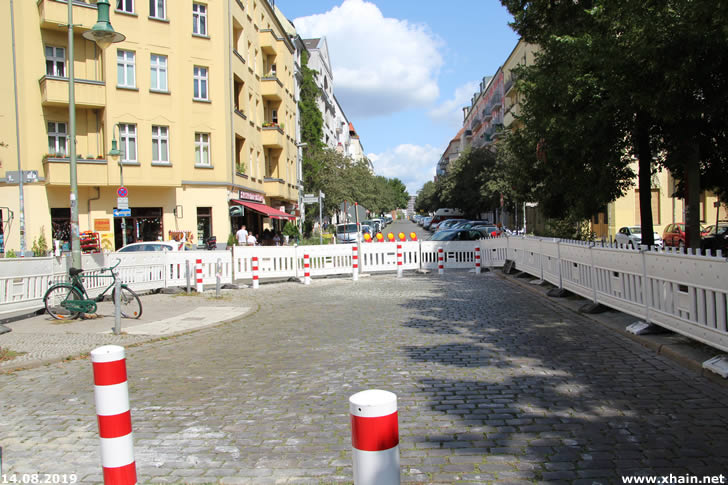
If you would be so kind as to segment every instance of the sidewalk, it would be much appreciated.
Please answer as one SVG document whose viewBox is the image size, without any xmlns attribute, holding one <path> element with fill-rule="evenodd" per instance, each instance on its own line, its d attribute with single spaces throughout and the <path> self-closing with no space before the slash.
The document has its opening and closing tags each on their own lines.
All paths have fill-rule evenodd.
<svg viewBox="0 0 728 485">
<path fill-rule="evenodd" d="M 184 333 L 236 320 L 256 310 L 249 301 L 244 301 L 240 293 L 247 290 L 222 290 L 222 299 L 216 299 L 214 290 L 199 294 L 145 294 L 140 296 L 143 310 L 142 315 L 138 320 L 121 318 L 121 335 L 112 335 L 115 322 L 113 302 L 102 302 L 98 304 L 97 314 L 89 318 L 66 321 L 55 320 L 46 313 L 4 324 L 11 332 L 0 335 L 0 348 L 21 354 L 0 364 L 0 373 L 24 368 L 28 368 L 83 356 L 99 346 L 112 344 L 128 346 Z"/>
<path fill-rule="evenodd" d="M 506 274 L 496 269 L 495 274 L 537 294 L 548 304 L 566 308 L 578 314 L 583 317 L 599 323 L 626 337 L 631 339 L 661 355 L 674 361 L 697 374 L 704 376 L 721 385 L 728 386 L 728 380 L 713 372 L 703 368 L 702 363 L 722 353 L 719 350 L 668 330 L 660 333 L 641 335 L 635 335 L 627 331 L 626 327 L 638 321 L 636 317 L 614 310 L 608 309 L 602 313 L 589 314 L 581 312 L 580 308 L 590 301 L 575 295 L 560 298 L 550 297 L 546 294 L 553 286 L 546 283 L 539 285 L 536 278 L 530 275 Z"/>
</svg>

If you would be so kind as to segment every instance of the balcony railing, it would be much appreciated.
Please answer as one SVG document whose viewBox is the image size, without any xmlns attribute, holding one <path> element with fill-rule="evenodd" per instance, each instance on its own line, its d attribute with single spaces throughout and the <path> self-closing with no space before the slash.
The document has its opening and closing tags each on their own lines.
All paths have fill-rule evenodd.
<svg viewBox="0 0 728 485">
<path fill-rule="evenodd" d="M 75 102 L 77 107 L 86 108 L 101 108 L 105 107 L 105 83 L 101 81 L 97 81 L 80 79 L 75 79 Z M 69 101 L 69 79 L 64 77 L 44 76 L 39 80 L 42 104 L 46 106 L 59 106 L 68 105 Z"/>
<path fill-rule="evenodd" d="M 59 25 L 64 25 L 68 24 L 68 3 L 64 0 L 39 0 L 38 5 L 41 28 L 57 29 Z M 73 0 L 73 14 L 74 30 L 80 33 L 84 31 L 90 30 L 97 21 L 97 8 L 95 0 Z"/>
<path fill-rule="evenodd" d="M 284 98 L 283 84 L 274 73 L 269 73 L 262 77 L 260 86 L 261 90 L 261 94 L 263 98 L 273 99 L 281 102 Z"/>
<path fill-rule="evenodd" d="M 262 130 L 262 142 L 264 147 L 283 148 L 285 145 L 285 141 L 286 139 L 283 130 L 277 125 L 266 123 L 264 123 Z"/>
</svg>

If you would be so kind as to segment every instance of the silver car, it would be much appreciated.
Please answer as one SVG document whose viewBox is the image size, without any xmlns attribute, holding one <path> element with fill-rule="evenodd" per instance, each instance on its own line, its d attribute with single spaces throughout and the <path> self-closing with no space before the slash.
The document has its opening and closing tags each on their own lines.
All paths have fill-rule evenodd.
<svg viewBox="0 0 728 485">
<path fill-rule="evenodd" d="M 639 247 L 642 243 L 642 235 L 640 226 L 627 226 L 620 228 L 615 237 L 616 242 L 620 245 L 635 248 Z M 654 232 L 654 245 L 657 247 L 663 247 L 663 241 L 660 235 L 656 232 Z"/>
</svg>

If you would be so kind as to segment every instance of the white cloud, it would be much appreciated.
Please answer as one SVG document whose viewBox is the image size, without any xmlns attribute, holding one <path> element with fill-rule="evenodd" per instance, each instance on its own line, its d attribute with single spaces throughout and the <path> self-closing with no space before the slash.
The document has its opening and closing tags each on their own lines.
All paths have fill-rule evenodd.
<svg viewBox="0 0 728 485">
<path fill-rule="evenodd" d="M 463 126 L 463 115 L 462 108 L 469 105 L 472 97 L 479 87 L 479 81 L 471 81 L 456 88 L 452 98 L 445 101 L 431 110 L 429 114 L 433 120 L 442 122 L 456 130 Z"/>
<path fill-rule="evenodd" d="M 425 106 L 435 101 L 439 95 L 437 78 L 443 59 L 438 49 L 442 43 L 425 24 L 414 24 L 405 20 L 386 18 L 375 4 L 362 0 L 344 0 L 342 4 L 325 13 L 295 19 L 294 23 L 299 34 L 304 38 L 317 38 L 326 35 L 334 76 L 334 87 L 336 95 L 350 118 L 384 115 L 414 107 Z"/>
<path fill-rule="evenodd" d="M 435 147 L 428 145 L 423 146 L 408 144 L 402 144 L 378 154 L 372 153 L 367 155 L 374 165 L 375 174 L 384 176 L 388 178 L 399 178 L 405 185 L 410 195 L 415 195 L 417 191 L 421 189 L 425 182 L 433 180 L 436 166 L 444 150 L 443 148 Z"/>
</svg>

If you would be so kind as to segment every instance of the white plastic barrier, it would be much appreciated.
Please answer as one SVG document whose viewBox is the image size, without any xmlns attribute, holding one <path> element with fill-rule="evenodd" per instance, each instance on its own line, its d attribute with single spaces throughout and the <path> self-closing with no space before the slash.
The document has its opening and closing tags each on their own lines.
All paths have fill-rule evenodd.
<svg viewBox="0 0 728 485">
<path fill-rule="evenodd" d="M 350 244 L 338 244 L 336 245 L 304 246 L 298 248 L 298 256 L 299 270 L 303 272 L 303 256 L 304 250 L 310 257 L 310 277 L 341 274 L 350 276 L 353 272 L 352 265 L 352 253 Z"/>
<path fill-rule="evenodd" d="M 507 258 L 509 238 L 502 237 L 500 238 L 488 238 L 479 241 L 481 248 L 481 259 L 484 267 L 501 267 L 504 265 Z"/>
<path fill-rule="evenodd" d="M 230 283 L 233 281 L 233 266 L 229 250 L 212 251 L 198 250 L 196 251 L 176 251 L 164 252 L 165 284 L 159 287 L 185 286 L 187 282 L 186 269 L 187 265 L 186 261 L 189 261 L 190 275 L 190 280 L 193 285 L 196 278 L 195 268 L 196 260 L 201 258 L 202 278 L 203 285 L 215 285 L 217 281 L 217 266 L 219 261 L 221 264 L 221 284 Z"/>
<path fill-rule="evenodd" d="M 48 258 L 0 259 L 0 314 L 34 310 L 44 305 L 42 300 L 52 278 L 53 264 L 53 258 Z"/>
<path fill-rule="evenodd" d="M 416 242 L 387 242 L 383 243 L 365 243 L 361 245 L 362 272 L 397 271 L 397 244 L 401 244 L 402 248 L 402 270 L 420 269 L 420 243 Z"/>
<path fill-rule="evenodd" d="M 474 241 L 450 241 L 446 242 L 434 241 L 424 241 L 419 244 L 421 244 L 421 267 L 424 269 L 434 270 L 438 269 L 438 248 L 444 248 L 444 265 L 445 269 L 473 269 L 475 260 L 473 248 Z"/>
<path fill-rule="evenodd" d="M 274 278 L 286 278 L 298 276 L 296 265 L 296 247 L 292 246 L 237 246 L 233 248 L 232 258 L 233 274 L 235 279 L 252 279 L 252 259 L 253 255 L 259 257 L 259 279 Z"/>
</svg>

